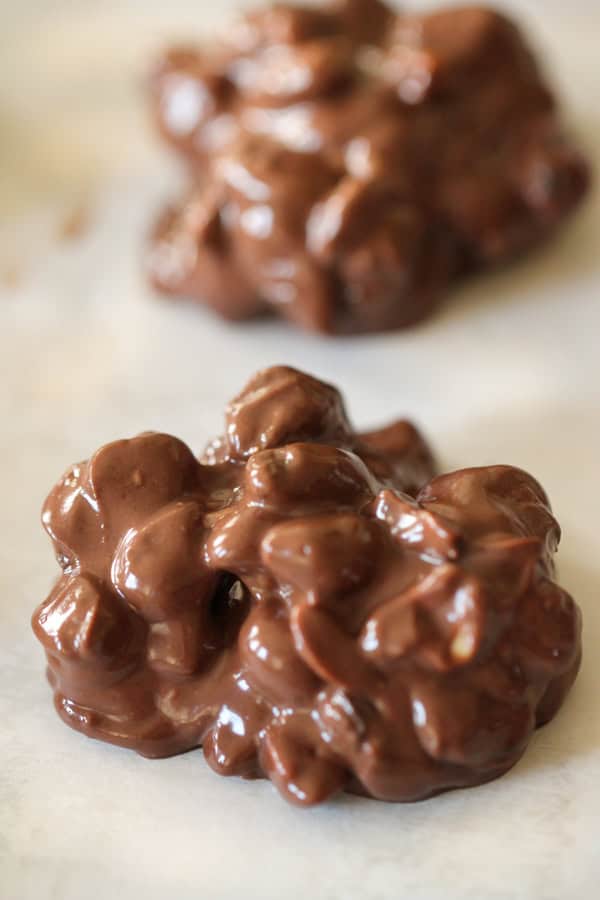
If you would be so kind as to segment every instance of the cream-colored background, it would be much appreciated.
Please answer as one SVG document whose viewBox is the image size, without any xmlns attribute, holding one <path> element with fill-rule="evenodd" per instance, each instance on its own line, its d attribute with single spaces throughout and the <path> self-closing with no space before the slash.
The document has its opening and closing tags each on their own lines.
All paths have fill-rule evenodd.
<svg viewBox="0 0 600 900">
<path fill-rule="evenodd" d="M 410 333 L 330 342 L 297 334 L 277 323 L 230 328 L 198 310 L 152 298 L 140 274 L 141 237 L 155 208 L 177 188 L 179 171 L 149 135 L 140 88 L 148 58 L 168 36 L 193 36 L 226 21 L 231 2 L 44 2 L 0 0 L 0 280 L 16 268 L 20 282 L 0 290 L 0 897 L 4 900 L 62 900 L 234 898 L 355 898 L 593 900 L 600 880 L 600 552 L 598 537 L 600 498 L 600 211 L 597 194 L 570 228 L 535 258 L 458 290 L 436 317 Z M 506 461 L 527 467 L 546 484 L 564 528 L 560 576 L 584 609 L 585 663 L 575 690 L 557 720 L 537 735 L 523 761 L 508 776 L 491 785 L 412 806 L 391 806 L 347 797 L 314 811 L 298 811 L 283 804 L 269 784 L 216 778 L 197 754 L 151 763 L 124 751 L 82 739 L 57 721 L 43 676 L 43 658 L 29 631 L 28 617 L 55 577 L 55 563 L 37 520 L 42 497 L 68 463 L 86 456 L 102 442 L 149 428 L 173 431 L 198 448 L 219 429 L 222 405 L 254 369 L 276 361 L 296 364 L 341 384 L 356 422 L 364 427 L 405 412 L 421 423 L 440 452 L 445 467 Z M 596 1 L 511 3 L 532 27 L 568 103 L 570 120 L 592 156 L 600 159 L 599 62 L 600 7 Z M 91 227 L 78 242 L 60 243 L 54 238 L 63 216 L 81 201 L 91 204 Z"/>
</svg>

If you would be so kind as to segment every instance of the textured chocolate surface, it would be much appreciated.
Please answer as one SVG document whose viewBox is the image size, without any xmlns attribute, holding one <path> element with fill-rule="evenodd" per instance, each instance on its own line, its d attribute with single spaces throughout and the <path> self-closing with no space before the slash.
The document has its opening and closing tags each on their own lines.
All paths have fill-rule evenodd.
<svg viewBox="0 0 600 900">
<path fill-rule="evenodd" d="M 552 559 L 560 534 L 542 487 L 524 471 L 505 466 L 468 469 L 432 478 L 432 456 L 414 428 L 405 421 L 366 436 L 353 432 L 337 390 L 292 369 L 276 368 L 259 373 L 227 409 L 225 435 L 211 444 L 199 462 L 177 438 L 153 433 L 110 444 L 67 472 L 46 500 L 42 519 L 55 547 L 63 575 L 32 621 L 45 650 L 57 708 L 66 723 L 87 734 L 160 758 L 202 745 L 206 759 L 218 773 L 270 777 L 286 798 L 302 805 L 316 804 L 343 788 L 398 802 L 416 800 L 446 789 L 477 784 L 502 774 L 520 758 L 535 727 L 553 717 L 576 675 L 580 658 L 580 614 L 574 602 L 553 580 Z"/>
<path fill-rule="evenodd" d="M 313 10 L 278 5 L 252 14 L 232 27 L 225 43 L 203 49 L 176 48 L 167 53 L 154 74 L 152 92 L 156 121 L 163 136 L 190 163 L 193 185 L 180 204 L 166 211 L 154 231 L 148 259 L 151 279 L 161 291 L 197 298 L 228 318 L 241 319 L 271 310 L 307 329 L 323 332 L 360 332 L 402 327 L 424 317 L 458 277 L 513 258 L 546 238 L 580 202 L 590 180 L 586 164 L 562 132 L 554 101 L 517 26 L 498 13 L 483 7 L 451 8 L 425 15 L 394 14 L 377 0 L 340 0 Z"/>
</svg>

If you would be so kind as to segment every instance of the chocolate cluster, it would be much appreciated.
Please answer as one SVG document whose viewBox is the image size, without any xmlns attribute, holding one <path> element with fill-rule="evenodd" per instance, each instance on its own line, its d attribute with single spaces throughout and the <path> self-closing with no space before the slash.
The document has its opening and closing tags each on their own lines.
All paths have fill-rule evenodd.
<svg viewBox="0 0 600 900">
<path fill-rule="evenodd" d="M 110 444 L 67 472 L 46 500 L 43 519 L 63 573 L 32 621 L 45 650 L 57 710 L 68 724 L 86 734 L 159 758 L 201 746 L 208 762 L 220 775 L 268 776 L 289 801 L 312 805 L 343 789 L 387 800 L 409 801 L 497 777 L 519 760 L 534 729 L 553 717 L 575 677 L 580 659 L 580 614 L 572 599 L 554 582 L 552 559 L 560 533 L 541 486 L 525 472 L 505 466 L 470 469 L 432 478 L 432 456 L 416 430 L 406 421 L 368 435 L 353 432 L 337 390 L 295 370 L 275 367 L 258 374 L 227 409 L 225 436 L 213 442 L 199 461 L 176 437 L 152 433 Z"/>
<path fill-rule="evenodd" d="M 152 282 L 166 294 L 196 298 L 229 319 L 244 319 L 270 310 L 313 332 L 362 332 L 403 327 L 425 317 L 458 277 L 511 259 L 544 240 L 581 201 L 590 180 L 586 163 L 562 132 L 555 104 L 531 52 L 515 25 L 501 14 L 483 7 L 457 7 L 421 15 L 394 13 L 378 0 L 335 0 L 316 9 L 277 5 L 242 18 L 219 46 L 173 49 L 164 56 L 152 79 L 152 102 L 160 134 L 188 161 L 193 183 L 183 201 L 165 212 L 154 230 L 147 262 Z"/>
</svg>

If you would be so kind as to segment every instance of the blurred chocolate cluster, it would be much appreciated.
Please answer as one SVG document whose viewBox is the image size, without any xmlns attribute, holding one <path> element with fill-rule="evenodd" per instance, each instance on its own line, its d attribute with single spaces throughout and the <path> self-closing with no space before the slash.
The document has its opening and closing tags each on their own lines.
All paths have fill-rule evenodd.
<svg viewBox="0 0 600 900">
<path fill-rule="evenodd" d="M 451 8 L 421 16 L 393 12 L 377 0 L 336 0 L 317 9 L 277 5 L 247 16 L 231 27 L 226 40 L 203 49 L 174 48 L 162 59 L 152 79 L 152 100 L 159 132 L 188 163 L 193 184 L 180 203 L 166 211 L 155 228 L 148 257 L 150 277 L 162 292 L 196 298 L 230 319 L 244 319 L 270 310 L 313 332 L 365 332 L 406 326 L 426 316 L 458 277 L 513 258 L 546 238 L 581 201 L 590 179 L 586 163 L 563 134 L 553 98 L 528 47 L 513 22 L 484 7 Z"/>
</svg>

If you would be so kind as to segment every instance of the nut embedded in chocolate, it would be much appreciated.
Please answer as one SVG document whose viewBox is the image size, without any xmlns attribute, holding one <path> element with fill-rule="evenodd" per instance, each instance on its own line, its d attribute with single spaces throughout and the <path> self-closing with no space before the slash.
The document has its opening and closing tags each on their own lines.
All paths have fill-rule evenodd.
<svg viewBox="0 0 600 900">
<path fill-rule="evenodd" d="M 403 327 L 425 317 L 458 277 L 509 260 L 546 239 L 578 205 L 587 190 L 590 175 L 585 161 L 564 135 L 554 100 L 522 35 L 509 19 L 486 7 L 457 7 L 421 15 L 391 12 L 380 0 L 335 0 L 317 9 L 275 5 L 242 18 L 218 48 L 175 48 L 165 54 L 152 79 L 152 102 L 159 133 L 189 163 L 192 185 L 182 201 L 166 211 L 154 229 L 147 261 L 152 282 L 166 294 L 191 296 L 232 320 L 272 311 L 308 330 L 330 333 L 361 332 Z"/>
<path fill-rule="evenodd" d="M 62 575 L 32 621 L 45 650 L 57 709 L 67 723 L 84 733 L 157 758 L 202 746 L 208 763 L 219 773 L 270 777 L 286 798 L 301 805 L 315 804 L 344 789 L 394 801 L 414 801 L 447 789 L 478 784 L 502 774 L 520 758 L 533 731 L 555 714 L 577 673 L 580 657 L 580 614 L 572 599 L 555 583 L 552 560 L 560 534 L 544 491 L 529 474 L 507 466 L 469 469 L 433 478 L 432 455 L 415 429 L 406 421 L 362 436 L 352 429 L 337 390 L 309 376 L 282 366 L 260 372 L 226 410 L 226 435 L 211 444 L 200 461 L 176 438 L 152 433 L 110 444 L 67 472 L 46 500 L 42 521 L 54 544 Z"/>
</svg>

